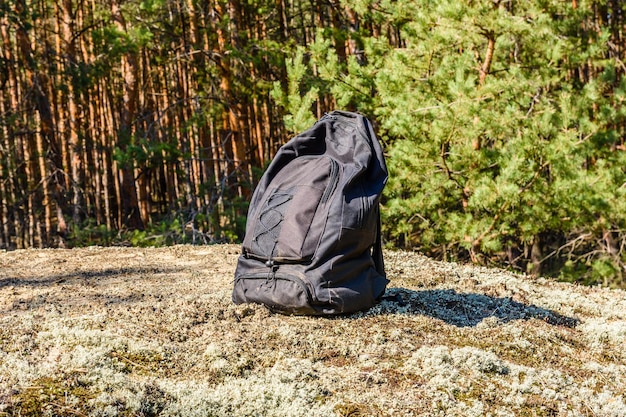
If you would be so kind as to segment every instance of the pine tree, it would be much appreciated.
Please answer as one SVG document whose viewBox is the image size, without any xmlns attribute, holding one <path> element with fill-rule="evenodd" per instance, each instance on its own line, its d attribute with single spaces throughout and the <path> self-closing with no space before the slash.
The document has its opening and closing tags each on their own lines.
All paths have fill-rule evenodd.
<svg viewBox="0 0 626 417">
<path fill-rule="evenodd" d="M 365 48 L 366 63 L 353 57 L 342 63 L 329 46 L 333 39 L 322 32 L 311 49 L 311 68 L 317 68 L 324 85 L 318 91 L 332 95 L 340 105 L 354 107 L 374 118 L 388 149 L 390 179 L 386 191 L 383 213 L 388 237 L 398 245 L 418 249 L 435 256 L 486 263 L 498 262 L 533 273 L 581 274 L 589 281 L 620 282 L 625 256 L 623 248 L 625 225 L 623 195 L 625 191 L 624 152 L 614 151 L 623 142 L 618 131 L 623 124 L 623 111 L 615 102 L 623 99 L 624 78 L 616 76 L 617 60 L 607 60 L 608 32 L 586 31 L 582 43 L 579 29 L 590 19 L 591 7 L 585 11 L 561 2 L 518 1 L 514 2 L 451 2 L 437 1 L 359 2 L 351 5 L 373 24 L 358 34 Z M 583 83 L 573 75 L 589 62 L 596 63 Z"/>
</svg>

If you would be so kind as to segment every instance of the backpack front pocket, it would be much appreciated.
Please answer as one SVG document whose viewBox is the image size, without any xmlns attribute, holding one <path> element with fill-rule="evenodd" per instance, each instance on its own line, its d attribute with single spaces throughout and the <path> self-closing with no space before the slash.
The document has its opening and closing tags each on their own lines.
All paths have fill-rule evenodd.
<svg viewBox="0 0 626 417">
<path fill-rule="evenodd" d="M 305 156 L 294 159 L 281 170 L 270 183 L 266 196 L 252 214 L 243 244 L 244 253 L 253 257 L 281 262 L 298 262 L 307 261 L 313 258 L 323 230 L 327 213 L 327 203 L 338 180 L 339 168 L 336 160 L 326 157 Z"/>
<path fill-rule="evenodd" d="M 249 274 L 236 278 L 234 285 L 233 296 L 234 303 L 253 303 L 264 304 L 274 311 L 289 314 L 314 314 L 316 310 L 312 307 L 313 301 L 311 290 L 303 280 L 295 276 L 269 272 L 260 274 Z"/>
</svg>

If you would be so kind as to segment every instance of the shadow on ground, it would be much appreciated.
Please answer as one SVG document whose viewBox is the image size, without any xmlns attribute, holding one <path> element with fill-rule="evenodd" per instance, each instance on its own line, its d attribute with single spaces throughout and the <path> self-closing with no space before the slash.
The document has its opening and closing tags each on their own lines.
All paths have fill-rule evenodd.
<svg viewBox="0 0 626 417">
<path fill-rule="evenodd" d="M 509 297 L 500 298 L 477 293 L 459 293 L 452 289 L 443 289 L 418 291 L 401 288 L 389 288 L 375 311 L 382 314 L 411 314 L 428 316 L 458 327 L 473 327 L 487 318 L 496 317 L 500 323 L 505 323 L 515 320 L 525 320 L 533 318 L 542 320 L 552 325 L 564 326 L 572 328 L 580 324 L 578 319 L 562 315 L 554 311 L 533 305 L 529 305 L 515 301 Z"/>
<path fill-rule="evenodd" d="M 115 268 L 100 270 L 84 270 L 52 275 L 43 277 L 34 277 L 30 278 L 5 276 L 0 275 L 0 289 L 4 287 L 11 286 L 17 287 L 30 286 L 35 287 L 62 283 L 87 282 L 97 280 L 112 278 L 119 276 L 135 275 L 142 276 L 154 276 L 160 274 L 169 274 L 177 272 L 181 269 L 179 268 L 137 267 L 130 268 Z"/>
</svg>

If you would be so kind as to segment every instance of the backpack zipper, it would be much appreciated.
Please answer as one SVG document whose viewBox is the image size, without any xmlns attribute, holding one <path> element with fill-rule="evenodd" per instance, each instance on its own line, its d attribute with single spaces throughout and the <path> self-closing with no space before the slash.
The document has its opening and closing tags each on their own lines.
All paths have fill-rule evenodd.
<svg viewBox="0 0 626 417">
<path fill-rule="evenodd" d="M 323 194 L 320 199 L 320 203 L 326 203 L 330 197 L 335 188 L 338 181 L 339 173 L 339 165 L 337 161 L 329 157 L 331 163 L 330 166 L 329 181 Z"/>
<path fill-rule="evenodd" d="M 242 255 L 247 259 L 252 259 L 263 262 L 265 266 L 269 267 L 273 265 L 284 264 L 297 264 L 306 265 L 311 263 L 312 257 L 304 257 L 306 258 L 299 257 L 295 258 L 283 257 L 273 257 L 268 259 L 267 256 L 258 255 L 243 248 L 242 251 Z"/>
<path fill-rule="evenodd" d="M 328 119 L 332 120 L 336 120 L 337 118 L 336 116 L 330 113 L 325 112 L 323 116 L 318 120 L 314 123 L 317 124 L 324 121 Z"/>
</svg>

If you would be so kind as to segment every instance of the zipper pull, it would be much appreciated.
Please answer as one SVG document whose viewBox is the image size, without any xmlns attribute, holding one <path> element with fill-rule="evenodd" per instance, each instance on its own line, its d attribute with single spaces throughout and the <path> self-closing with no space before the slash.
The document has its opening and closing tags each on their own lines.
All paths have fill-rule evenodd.
<svg viewBox="0 0 626 417">
<path fill-rule="evenodd" d="M 278 265 L 274 265 L 273 261 L 269 260 L 266 263 L 266 265 L 270 266 L 270 270 L 268 272 L 266 279 L 265 285 L 269 287 L 271 287 L 275 285 L 276 279 L 275 281 L 276 271 L 277 271 L 279 267 Z M 271 263 L 271 265 L 267 264 Z"/>
<path fill-rule="evenodd" d="M 337 120 L 337 117 L 331 114 L 332 113 L 325 112 L 323 116 L 318 120 L 317 120 L 315 124 L 319 123 L 328 119 L 333 120 Z"/>
</svg>

